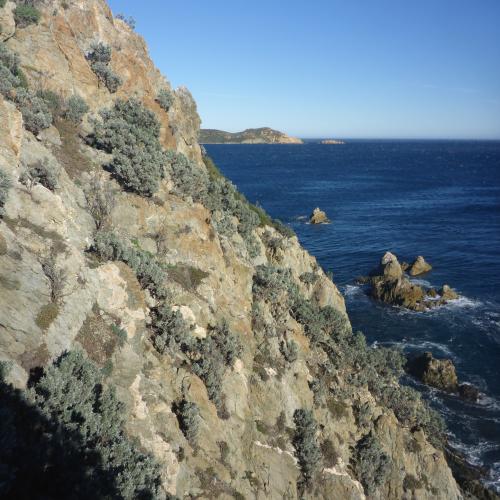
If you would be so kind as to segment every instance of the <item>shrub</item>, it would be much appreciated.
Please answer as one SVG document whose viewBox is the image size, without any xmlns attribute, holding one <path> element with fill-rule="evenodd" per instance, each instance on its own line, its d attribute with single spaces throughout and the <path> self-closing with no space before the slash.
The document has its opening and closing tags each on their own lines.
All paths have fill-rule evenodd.
<svg viewBox="0 0 500 500">
<path fill-rule="evenodd" d="M 98 231 L 102 229 L 104 226 L 115 205 L 115 192 L 109 183 L 99 174 L 95 174 L 90 180 L 88 185 L 85 186 L 84 191 L 88 209 L 94 220 Z"/>
<path fill-rule="evenodd" d="M 254 299 L 258 300 L 262 300 L 270 302 L 274 302 L 281 298 L 283 294 L 288 292 L 291 286 L 291 271 L 287 267 L 286 269 L 268 265 L 258 265 L 253 280 L 253 291 Z"/>
<path fill-rule="evenodd" d="M 36 135 L 42 130 L 51 126 L 53 119 L 52 115 L 48 106 L 44 100 L 34 94 L 29 90 L 18 88 L 17 91 L 15 101 L 19 110 L 22 114 L 25 128 Z"/>
<path fill-rule="evenodd" d="M 122 430 L 125 418 L 124 405 L 117 400 L 113 389 L 103 388 L 100 370 L 84 357 L 82 353 L 75 351 L 63 355 L 47 371 L 29 392 L 29 397 L 48 421 L 54 423 L 51 432 L 57 433 L 66 430 L 72 433 L 78 447 L 75 451 L 70 446 L 59 459 L 61 463 L 68 454 L 71 459 L 80 458 L 82 466 L 86 467 L 92 480 L 90 488 L 94 497 L 115 496 L 126 498 L 148 498 L 159 492 L 160 482 L 159 467 L 150 456 L 143 454 L 128 439 Z M 116 491 L 115 495 L 105 494 L 108 489 Z M 53 473 L 58 474 L 57 466 Z"/>
<path fill-rule="evenodd" d="M 122 84 L 121 78 L 113 72 L 109 66 L 111 60 L 112 48 L 100 42 L 91 45 L 90 50 L 87 55 L 87 59 L 90 63 L 91 68 L 98 78 L 100 82 L 104 84 L 111 93 L 115 93 Z"/>
<path fill-rule="evenodd" d="M 20 178 L 20 182 L 23 184 L 31 191 L 35 184 L 39 184 L 52 191 L 56 190 L 58 182 L 57 174 L 53 166 L 50 165 L 46 159 L 44 160 L 38 160 L 31 164 L 25 167 L 25 169 Z"/>
<path fill-rule="evenodd" d="M 186 401 L 184 398 L 183 400 L 173 405 L 173 410 L 176 415 L 177 416 L 180 428 L 186 438 L 193 447 L 196 443 L 199 429 L 199 408 L 195 403 Z"/>
<path fill-rule="evenodd" d="M 317 274 L 313 272 L 306 272 L 302 274 L 301 274 L 299 278 L 303 283 L 310 285 L 314 284 L 319 278 L 318 274 Z"/>
<path fill-rule="evenodd" d="M 36 96 L 42 99 L 45 103 L 49 109 L 51 113 L 53 118 L 60 117 L 63 113 L 65 107 L 65 103 L 63 97 L 55 92 L 50 90 L 40 90 L 36 92 Z"/>
<path fill-rule="evenodd" d="M 123 14 L 117 14 L 115 17 L 118 19 L 122 20 L 124 22 L 133 30 L 135 29 L 136 25 L 136 21 L 133 17 L 129 16 L 128 17 Z"/>
<path fill-rule="evenodd" d="M 156 297 L 162 299 L 168 295 L 164 285 L 166 274 L 163 268 L 159 265 L 151 254 L 143 250 L 134 248 L 124 243 L 112 232 L 101 231 L 97 233 L 94 243 L 93 250 L 102 258 L 108 260 L 117 260 L 122 261 L 131 267 L 135 273 L 142 287 L 149 290 Z"/>
<path fill-rule="evenodd" d="M 83 117 L 88 111 L 89 107 L 83 98 L 78 95 L 73 95 L 68 99 L 66 109 L 64 113 L 64 117 L 74 123 L 78 124 L 82 121 Z"/>
<path fill-rule="evenodd" d="M 317 425 L 310 410 L 300 409 L 296 409 L 294 415 L 295 431 L 293 441 L 295 452 L 301 472 L 304 486 L 310 485 L 315 472 L 319 469 L 321 458 L 321 454 L 316 437 Z"/>
<path fill-rule="evenodd" d="M 5 5 L 7 1 L 8 0 L 0 0 L 0 8 L 3 8 Z"/>
<path fill-rule="evenodd" d="M 159 353 L 164 354 L 168 348 L 173 351 L 179 350 L 185 352 L 192 348 L 194 343 L 194 339 L 189 330 L 189 328 L 179 310 L 173 310 L 169 304 L 163 304 L 152 313 L 152 328 L 154 333 L 153 342 L 155 347 Z"/>
<path fill-rule="evenodd" d="M 156 100 L 162 108 L 163 109 L 168 112 L 173 103 L 174 99 L 172 92 L 165 88 L 159 91 Z"/>
<path fill-rule="evenodd" d="M 26 4 L 22 4 L 17 5 L 14 11 L 14 17 L 16 26 L 20 28 L 24 28 L 32 24 L 38 24 L 40 19 L 41 15 L 40 11 L 31 5 Z"/>
<path fill-rule="evenodd" d="M 174 184 L 174 189 L 178 195 L 185 197 L 191 197 L 196 202 L 204 203 L 206 199 L 208 186 L 208 177 L 205 171 L 181 153 L 171 150 L 167 152 L 167 162 L 170 176 Z"/>
<path fill-rule="evenodd" d="M 280 345 L 280 350 L 285 359 L 288 363 L 292 363 L 296 361 L 298 357 L 298 346 L 296 342 L 292 340 L 283 340 Z"/>
<path fill-rule="evenodd" d="M 226 323 L 222 322 L 221 324 L 211 330 L 210 335 L 205 339 L 198 342 L 196 346 L 196 355 L 193 364 L 193 370 L 204 382 L 210 399 L 214 402 L 220 415 L 224 412 L 222 393 L 222 383 L 226 368 L 234 363 L 235 358 L 240 355 L 242 349 L 238 339 L 235 335 L 231 333 Z"/>
<path fill-rule="evenodd" d="M 358 442 L 356 448 L 354 456 L 353 466 L 358 478 L 361 482 L 367 495 L 373 495 L 378 488 L 384 483 L 390 471 L 391 465 L 389 456 L 383 451 L 377 438 L 371 432 Z"/>
<path fill-rule="evenodd" d="M 95 124 L 94 135 L 88 139 L 94 146 L 114 155 L 109 167 L 113 174 L 125 189 L 133 191 L 144 196 L 150 196 L 157 191 L 160 179 L 164 177 L 164 167 L 166 160 L 166 156 L 159 142 L 160 125 L 153 113 L 147 109 L 137 99 L 131 99 L 127 101 L 117 100 L 112 108 L 101 112 L 102 121 Z"/>
<path fill-rule="evenodd" d="M 2 216 L 4 208 L 3 208 L 7 200 L 8 194 L 12 184 L 11 183 L 10 179 L 6 173 L 0 168 L 0 216 Z"/>
<path fill-rule="evenodd" d="M 67 272 L 57 266 L 55 254 L 51 253 L 48 257 L 42 258 L 40 263 L 43 271 L 48 280 L 49 280 L 51 292 L 51 300 L 53 304 L 60 304 L 63 297 L 63 292 L 67 282 Z"/>
</svg>

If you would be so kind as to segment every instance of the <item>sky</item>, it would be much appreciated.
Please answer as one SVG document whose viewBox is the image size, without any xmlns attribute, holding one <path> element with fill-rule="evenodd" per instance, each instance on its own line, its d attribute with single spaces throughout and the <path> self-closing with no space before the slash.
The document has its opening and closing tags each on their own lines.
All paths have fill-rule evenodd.
<svg viewBox="0 0 500 500">
<path fill-rule="evenodd" d="M 300 137 L 371 138 L 421 138 L 500 139 L 500 0 L 311 0 L 307 2 L 295 0 L 148 0 L 108 0 L 113 12 L 135 17 L 137 24 L 136 30 L 146 39 L 154 62 L 174 87 L 187 86 L 197 102 L 203 128 L 215 128 L 234 132 L 253 127 L 269 126 Z"/>
</svg>

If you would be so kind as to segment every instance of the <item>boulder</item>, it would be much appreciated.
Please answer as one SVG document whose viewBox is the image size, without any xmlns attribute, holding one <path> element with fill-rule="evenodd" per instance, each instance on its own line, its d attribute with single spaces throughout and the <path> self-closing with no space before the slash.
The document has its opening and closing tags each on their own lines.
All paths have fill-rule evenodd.
<svg viewBox="0 0 500 500">
<path fill-rule="evenodd" d="M 461 398 L 468 401 L 473 402 L 477 402 L 479 395 L 479 390 L 474 385 L 467 383 L 461 383 L 458 388 L 458 392 Z"/>
<path fill-rule="evenodd" d="M 426 262 L 423 256 L 418 256 L 410 267 L 408 271 L 411 276 L 415 276 L 423 274 L 428 272 L 433 268 L 430 264 Z"/>
<path fill-rule="evenodd" d="M 454 393 L 458 391 L 458 380 L 453 362 L 449 359 L 436 359 L 429 351 L 409 359 L 407 365 L 407 371 L 425 384 L 447 392 Z"/>
<path fill-rule="evenodd" d="M 447 301 L 451 300 L 455 300 L 458 298 L 458 294 L 450 287 L 446 284 L 444 284 L 439 293 L 441 297 L 442 300 Z"/>
<path fill-rule="evenodd" d="M 322 224 L 329 223 L 330 221 L 327 216 L 326 213 L 319 208 L 318 207 L 313 210 L 313 212 L 310 217 L 309 222 L 312 224 Z"/>
</svg>

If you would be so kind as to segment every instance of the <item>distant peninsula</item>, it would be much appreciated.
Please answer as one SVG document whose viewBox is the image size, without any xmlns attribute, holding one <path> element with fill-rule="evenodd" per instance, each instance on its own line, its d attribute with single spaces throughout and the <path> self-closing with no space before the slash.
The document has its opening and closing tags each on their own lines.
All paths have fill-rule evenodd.
<svg viewBox="0 0 500 500">
<path fill-rule="evenodd" d="M 301 139 L 289 136 L 284 133 L 264 126 L 263 128 L 247 129 L 241 132 L 234 133 L 213 129 L 200 129 L 199 142 L 202 144 L 304 144 Z"/>
</svg>

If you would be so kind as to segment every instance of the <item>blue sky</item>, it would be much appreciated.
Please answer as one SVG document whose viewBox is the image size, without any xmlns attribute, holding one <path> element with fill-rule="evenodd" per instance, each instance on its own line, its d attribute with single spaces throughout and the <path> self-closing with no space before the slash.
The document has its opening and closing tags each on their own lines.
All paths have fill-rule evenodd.
<svg viewBox="0 0 500 500">
<path fill-rule="evenodd" d="M 133 16 L 137 22 L 137 30 L 148 42 L 153 60 L 174 86 L 186 85 L 194 95 L 204 127 L 236 131 L 251 127 L 268 126 L 302 137 L 393 138 L 500 138 L 500 0 L 309 0 L 265 0 L 181 0 L 109 0 L 114 12 Z"/>
</svg>

